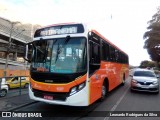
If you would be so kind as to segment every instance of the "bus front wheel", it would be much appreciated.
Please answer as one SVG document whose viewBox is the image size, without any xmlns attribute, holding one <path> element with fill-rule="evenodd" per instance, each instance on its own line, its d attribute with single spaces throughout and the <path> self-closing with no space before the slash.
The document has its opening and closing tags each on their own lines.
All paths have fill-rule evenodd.
<svg viewBox="0 0 160 120">
<path fill-rule="evenodd" d="M 125 83 L 125 75 L 124 73 L 121 85 L 123 86 Z"/>
<path fill-rule="evenodd" d="M 103 101 L 105 98 L 107 94 L 107 90 L 105 82 L 104 82 L 102 86 L 101 95 L 100 101 Z"/>
</svg>

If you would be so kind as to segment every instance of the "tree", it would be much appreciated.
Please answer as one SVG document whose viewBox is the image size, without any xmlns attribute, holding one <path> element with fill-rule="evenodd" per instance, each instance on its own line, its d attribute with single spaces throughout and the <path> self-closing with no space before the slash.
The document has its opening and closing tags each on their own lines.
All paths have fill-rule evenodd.
<svg viewBox="0 0 160 120">
<path fill-rule="evenodd" d="M 146 68 L 148 65 L 148 61 L 146 60 L 144 61 L 142 61 L 140 65 L 140 68 Z"/>
<path fill-rule="evenodd" d="M 160 62 L 160 7 L 158 7 L 157 12 L 157 13 L 152 16 L 152 20 L 151 20 L 147 23 L 150 25 L 146 28 L 149 30 L 145 32 L 143 38 L 144 36 L 145 41 L 144 46 L 145 49 L 147 49 L 148 53 L 150 56 L 150 57 L 152 60 L 158 62 L 156 63 Z"/>
<path fill-rule="evenodd" d="M 141 68 L 145 68 L 149 67 L 152 68 L 156 66 L 156 63 L 152 61 L 145 60 L 141 62 L 140 67 Z"/>
</svg>

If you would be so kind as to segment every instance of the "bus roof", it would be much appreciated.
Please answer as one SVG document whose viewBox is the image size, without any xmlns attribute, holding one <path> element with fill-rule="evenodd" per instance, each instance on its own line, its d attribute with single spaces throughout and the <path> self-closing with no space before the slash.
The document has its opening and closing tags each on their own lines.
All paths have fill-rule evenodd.
<svg viewBox="0 0 160 120">
<path fill-rule="evenodd" d="M 83 23 L 70 22 L 66 23 L 61 23 L 53 24 L 41 27 L 40 29 L 50 27 L 55 26 L 64 25 L 77 24 L 81 24 Z"/>
<path fill-rule="evenodd" d="M 127 53 L 126 53 L 115 45 L 111 42 L 98 32 L 95 30 L 93 29 L 89 31 L 96 33 L 94 34 L 96 34 L 100 37 L 102 38 L 106 41 L 117 49 L 119 50 L 128 56 Z M 76 24 L 82 24 L 84 27 L 84 24 L 83 23 L 73 22 L 70 22 L 66 23 L 62 23 L 54 24 L 46 26 L 41 27 L 40 29 L 41 29 L 54 26 L 65 25 L 69 25 L 73 24 L 71 25 Z M 87 29 L 88 29 L 88 28 L 87 27 Z"/>
<path fill-rule="evenodd" d="M 107 43 L 111 44 L 113 46 L 117 49 L 119 50 L 128 56 L 128 54 L 126 53 L 114 44 L 111 42 L 98 32 L 95 30 L 93 29 L 90 31 L 96 34 L 100 37 L 106 41 L 107 41 Z"/>
</svg>

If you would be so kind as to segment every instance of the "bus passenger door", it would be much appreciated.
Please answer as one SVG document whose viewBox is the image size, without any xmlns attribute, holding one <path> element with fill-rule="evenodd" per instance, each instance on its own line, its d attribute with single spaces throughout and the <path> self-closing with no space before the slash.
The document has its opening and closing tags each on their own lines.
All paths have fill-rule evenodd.
<svg viewBox="0 0 160 120">
<path fill-rule="evenodd" d="M 98 73 L 100 66 L 100 46 L 99 44 L 92 41 L 90 41 L 89 44 L 89 53 L 90 51 L 89 55 L 90 53 L 89 67 L 90 83 L 90 103 L 92 103 L 99 98 L 101 94 L 100 81 L 100 75 Z"/>
</svg>

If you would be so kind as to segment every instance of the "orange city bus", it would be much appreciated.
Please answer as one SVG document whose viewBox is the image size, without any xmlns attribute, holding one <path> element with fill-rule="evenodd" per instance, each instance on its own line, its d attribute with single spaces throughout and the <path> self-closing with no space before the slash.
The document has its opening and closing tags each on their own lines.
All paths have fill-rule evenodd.
<svg viewBox="0 0 160 120">
<path fill-rule="evenodd" d="M 67 105 L 74 106 L 87 106 L 93 103 L 98 100 L 103 100 L 107 94 L 109 92 L 121 84 L 124 84 L 128 76 L 128 55 L 111 42 L 101 35 L 101 34 L 94 30 L 89 30 L 85 24 L 77 23 L 68 23 L 66 24 L 57 24 L 41 28 L 35 31 L 33 42 L 29 43 L 27 52 L 28 58 L 25 58 L 31 63 L 30 72 L 30 77 L 31 75 L 29 90 L 29 95 L 31 99 L 48 103 L 53 104 Z"/>
</svg>

